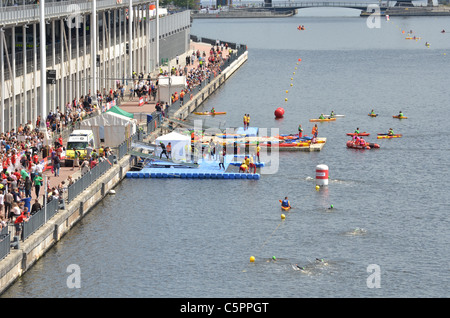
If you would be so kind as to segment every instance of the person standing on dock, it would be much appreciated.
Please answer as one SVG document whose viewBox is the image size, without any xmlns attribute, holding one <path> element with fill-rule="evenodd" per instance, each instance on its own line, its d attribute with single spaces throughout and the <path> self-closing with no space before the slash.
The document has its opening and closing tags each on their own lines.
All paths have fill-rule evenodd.
<svg viewBox="0 0 450 318">
<path fill-rule="evenodd" d="M 257 142 L 256 151 L 256 156 L 259 163 L 260 161 L 260 148 L 261 150 L 259 143 L 260 142 Z"/>
<path fill-rule="evenodd" d="M 256 166 L 253 159 L 253 156 L 249 156 L 249 170 L 252 169 L 253 169 L 253 174 L 257 173 L 256 172 Z"/>
<path fill-rule="evenodd" d="M 219 169 L 223 169 L 222 168 L 225 170 L 224 164 L 225 150 L 224 148 L 222 152 L 221 150 L 219 153 Z"/>
<path fill-rule="evenodd" d="M 167 156 L 171 158 L 172 158 L 171 153 L 172 147 L 171 142 L 169 142 L 166 148 L 167 152 Z"/>
<path fill-rule="evenodd" d="M 301 138 L 302 136 L 303 130 L 301 124 L 299 124 L 298 129 L 298 137 Z M 258 159 L 259 161 L 259 158 Z"/>
<path fill-rule="evenodd" d="M 160 146 L 162 150 L 162 151 L 160 155 L 160 159 L 161 159 L 163 154 L 165 155 L 168 160 L 169 158 L 166 148 L 165 144 L 162 142 L 160 142 Z"/>
<path fill-rule="evenodd" d="M 312 134 L 316 139 L 318 135 L 318 127 L 316 123 L 312 130 Z"/>
</svg>

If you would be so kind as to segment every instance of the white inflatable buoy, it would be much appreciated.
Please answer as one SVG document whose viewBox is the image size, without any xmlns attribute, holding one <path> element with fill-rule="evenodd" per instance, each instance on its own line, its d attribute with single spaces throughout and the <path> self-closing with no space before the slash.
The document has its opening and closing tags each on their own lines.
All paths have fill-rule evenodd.
<svg viewBox="0 0 450 318">
<path fill-rule="evenodd" d="M 321 164 L 316 166 L 316 184 L 320 186 L 324 186 L 328 185 L 328 166 L 323 164 Z"/>
</svg>

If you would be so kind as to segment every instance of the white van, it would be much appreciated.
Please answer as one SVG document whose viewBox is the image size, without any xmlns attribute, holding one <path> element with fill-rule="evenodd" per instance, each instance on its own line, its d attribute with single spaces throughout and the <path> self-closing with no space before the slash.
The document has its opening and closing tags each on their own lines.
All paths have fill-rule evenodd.
<svg viewBox="0 0 450 318">
<path fill-rule="evenodd" d="M 70 135 L 68 139 L 66 147 L 65 166 L 73 166 L 73 161 L 75 158 L 75 151 L 79 151 L 79 160 L 84 160 L 87 153 L 86 148 L 91 144 L 92 149 L 96 149 L 95 139 L 92 130 L 74 130 Z"/>
</svg>

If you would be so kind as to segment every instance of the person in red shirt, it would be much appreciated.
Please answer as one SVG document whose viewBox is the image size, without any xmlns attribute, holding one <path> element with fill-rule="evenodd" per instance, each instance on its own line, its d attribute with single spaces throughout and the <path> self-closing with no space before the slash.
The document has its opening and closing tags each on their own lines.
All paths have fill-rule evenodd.
<svg viewBox="0 0 450 318">
<path fill-rule="evenodd" d="M 28 221 L 29 220 L 28 213 L 28 209 L 29 208 L 25 207 L 20 216 L 18 216 L 14 222 L 15 228 L 16 231 L 15 236 L 21 237 L 22 227 L 23 229 L 23 223 Z"/>
<path fill-rule="evenodd" d="M 35 152 L 32 158 L 34 164 L 38 164 L 39 162 L 39 158 L 36 152 Z"/>
</svg>

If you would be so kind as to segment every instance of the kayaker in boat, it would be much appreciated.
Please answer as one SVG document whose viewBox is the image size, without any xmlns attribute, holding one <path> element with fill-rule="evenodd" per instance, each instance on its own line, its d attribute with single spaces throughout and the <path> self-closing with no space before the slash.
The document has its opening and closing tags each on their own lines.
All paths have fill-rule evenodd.
<svg viewBox="0 0 450 318">
<path fill-rule="evenodd" d="M 357 127 L 357 128 L 354 132 L 355 134 L 359 134 L 360 132 L 359 131 L 359 127 Z"/>
<path fill-rule="evenodd" d="M 393 129 L 391 128 L 389 128 L 388 132 L 388 136 L 393 136 L 394 134 Z"/>
<path fill-rule="evenodd" d="M 359 146 L 360 144 L 360 139 L 361 138 L 357 137 L 355 139 L 355 145 Z"/>
<path fill-rule="evenodd" d="M 333 118 L 335 115 L 334 111 L 332 109 L 330 116 L 330 118 Z"/>
<path fill-rule="evenodd" d="M 302 128 L 301 124 L 299 124 L 298 129 L 298 137 L 301 138 L 302 136 L 303 129 Z"/>
<path fill-rule="evenodd" d="M 215 113 L 215 108 L 213 107 L 210 112 L 213 114 Z"/>
<path fill-rule="evenodd" d="M 373 115 L 375 115 L 374 109 L 372 109 L 370 114 Z"/>
<path fill-rule="evenodd" d="M 325 119 L 323 112 L 319 117 L 319 119 Z"/>
<path fill-rule="evenodd" d="M 290 203 L 287 196 L 286 196 L 284 200 L 282 200 L 281 205 L 281 206 L 285 208 L 290 208 L 290 206 L 291 208 Z"/>
<path fill-rule="evenodd" d="M 398 117 L 404 117 L 403 113 L 401 112 L 403 111 L 400 111 Z"/>
</svg>

